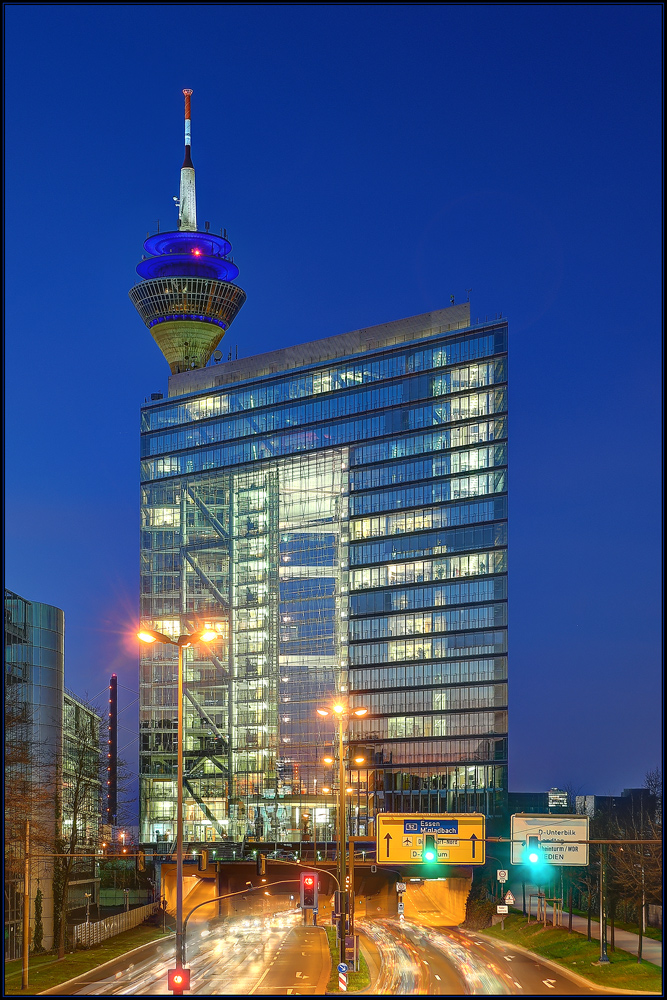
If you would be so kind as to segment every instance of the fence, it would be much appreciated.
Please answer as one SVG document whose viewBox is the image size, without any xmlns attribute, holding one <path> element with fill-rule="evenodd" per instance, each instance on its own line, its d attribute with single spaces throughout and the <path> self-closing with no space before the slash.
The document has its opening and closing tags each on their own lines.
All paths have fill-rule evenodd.
<svg viewBox="0 0 667 1000">
<path fill-rule="evenodd" d="M 159 903 L 155 902 L 142 906 L 111 916 L 99 921 L 75 925 L 72 929 L 75 946 L 88 947 L 100 943 L 106 939 L 133 928 L 141 924 L 159 908 Z"/>
</svg>

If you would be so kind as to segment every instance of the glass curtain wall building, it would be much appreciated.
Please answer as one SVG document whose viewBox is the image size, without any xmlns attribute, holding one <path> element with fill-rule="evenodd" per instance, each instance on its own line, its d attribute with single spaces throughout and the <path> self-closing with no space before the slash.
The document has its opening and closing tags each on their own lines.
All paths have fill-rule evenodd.
<svg viewBox="0 0 667 1000">
<path fill-rule="evenodd" d="M 364 835 L 376 811 L 481 811 L 492 817 L 504 811 L 507 787 L 507 323 L 502 320 L 472 326 L 466 304 L 296 347 L 188 371 L 172 366 L 168 399 L 154 398 L 141 412 L 141 613 L 144 624 L 171 635 L 209 623 L 219 631 L 218 642 L 185 650 L 185 838 L 190 841 L 334 839 L 333 775 L 321 761 L 334 732 L 315 710 L 340 694 L 370 713 L 351 724 L 350 741 L 365 748 L 365 763 L 351 773 L 349 804 L 352 832 Z M 142 651 L 140 687 L 141 840 L 174 841 L 176 790 L 176 647 L 156 644 Z"/>
<path fill-rule="evenodd" d="M 48 949 L 53 945 L 54 923 L 53 862 L 48 856 L 54 852 L 56 827 L 58 823 L 57 798 L 54 792 L 54 772 L 62 754 L 64 678 L 64 612 L 59 608 L 25 599 L 5 589 L 5 800 L 4 804 L 5 862 L 5 959 L 18 958 L 22 952 L 23 861 L 25 821 L 30 820 L 33 851 L 42 857 L 32 862 L 33 899 L 37 883 L 42 891 L 43 946 Z M 34 912 L 31 921 L 34 930 Z"/>
</svg>

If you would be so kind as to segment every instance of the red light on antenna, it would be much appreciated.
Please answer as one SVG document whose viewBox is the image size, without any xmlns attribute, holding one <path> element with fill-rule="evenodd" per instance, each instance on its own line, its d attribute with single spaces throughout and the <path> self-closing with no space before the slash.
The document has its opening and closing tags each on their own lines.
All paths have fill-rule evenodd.
<svg viewBox="0 0 667 1000">
<path fill-rule="evenodd" d="M 201 250 L 195 248 L 191 251 L 193 255 L 197 256 L 201 256 Z"/>
</svg>

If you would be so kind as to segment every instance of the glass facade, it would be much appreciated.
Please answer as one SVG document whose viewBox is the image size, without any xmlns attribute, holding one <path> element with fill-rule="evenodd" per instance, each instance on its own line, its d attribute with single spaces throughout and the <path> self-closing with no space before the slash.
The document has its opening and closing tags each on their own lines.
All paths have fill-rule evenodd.
<svg viewBox="0 0 667 1000">
<path fill-rule="evenodd" d="M 334 839 L 333 775 L 321 761 L 334 732 L 315 712 L 336 694 L 370 710 L 368 716 L 351 724 L 350 743 L 365 747 L 365 764 L 350 773 L 352 832 L 365 834 L 376 811 L 503 811 L 507 787 L 507 325 L 498 321 L 479 328 L 395 338 L 349 357 L 298 366 L 298 347 L 290 369 L 149 404 L 142 408 L 141 613 L 144 624 L 171 635 L 208 623 L 218 629 L 218 642 L 185 650 L 184 701 L 185 839 L 190 841 Z M 155 644 L 142 651 L 140 721 L 141 835 L 144 842 L 175 840 L 176 647 Z"/>
<path fill-rule="evenodd" d="M 53 852 L 56 823 L 56 798 L 53 792 L 53 765 L 60 757 L 62 746 L 64 678 L 64 612 L 56 607 L 26 600 L 10 591 L 5 590 L 5 895 L 5 959 L 18 958 L 22 953 L 23 861 L 25 821 L 30 819 L 33 848 L 45 855 Z M 53 942 L 53 861 L 43 858 L 34 862 L 33 880 L 38 879 L 43 896 L 44 948 L 50 948 Z"/>
</svg>

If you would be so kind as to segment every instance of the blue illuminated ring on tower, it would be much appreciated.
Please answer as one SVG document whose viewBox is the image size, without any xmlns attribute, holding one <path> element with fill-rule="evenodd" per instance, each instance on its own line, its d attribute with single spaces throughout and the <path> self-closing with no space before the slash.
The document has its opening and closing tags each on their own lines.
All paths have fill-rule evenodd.
<svg viewBox="0 0 667 1000">
<path fill-rule="evenodd" d="M 232 244 L 225 238 L 208 233 L 181 231 L 163 233 L 158 233 L 148 237 L 144 243 L 144 249 L 149 255 L 158 256 L 175 253 L 179 254 L 188 253 L 198 248 L 203 256 L 225 256 L 231 252 Z"/>
<path fill-rule="evenodd" d="M 233 281 L 238 277 L 239 269 L 232 261 L 213 256 L 197 255 L 193 253 L 170 253 L 162 256 L 152 257 L 142 261 L 137 265 L 136 270 L 139 275 L 146 280 L 181 276 L 207 278 L 223 281 Z"/>
</svg>

